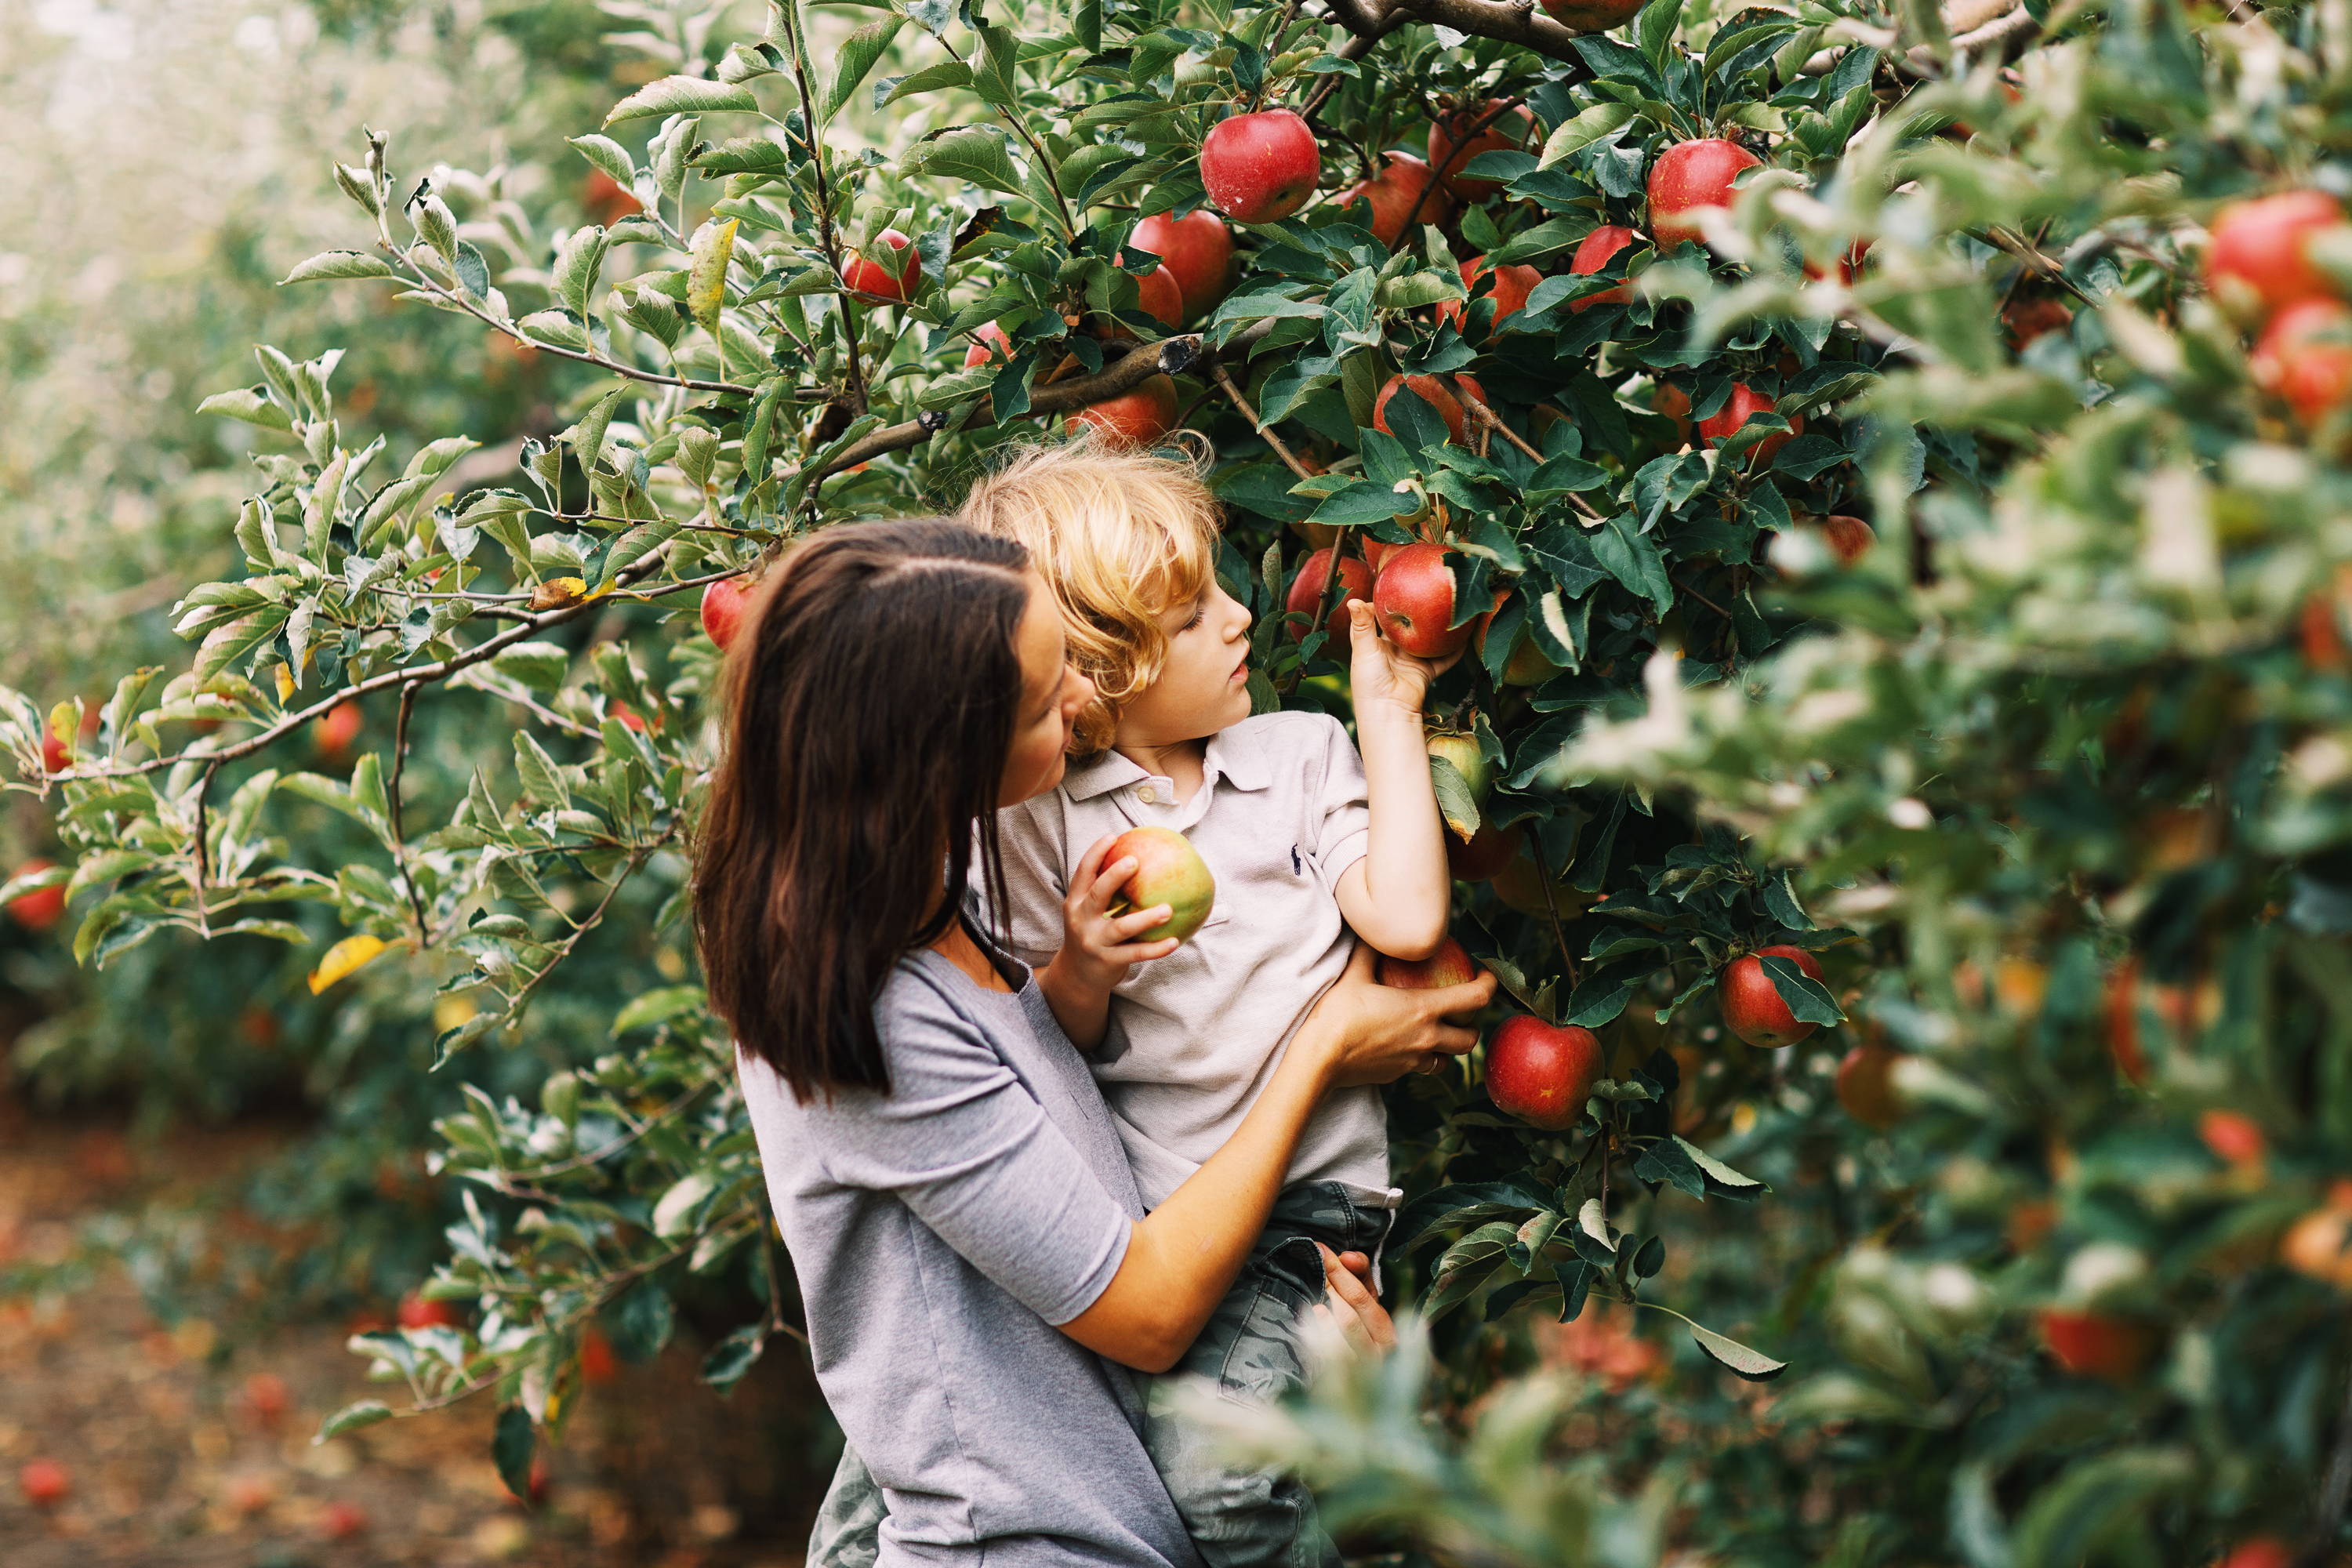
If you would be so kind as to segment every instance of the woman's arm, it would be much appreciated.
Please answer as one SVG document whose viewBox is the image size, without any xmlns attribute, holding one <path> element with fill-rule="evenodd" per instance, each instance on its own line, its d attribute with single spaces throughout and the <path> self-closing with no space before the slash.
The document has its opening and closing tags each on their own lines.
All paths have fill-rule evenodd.
<svg viewBox="0 0 2352 1568">
<path fill-rule="evenodd" d="M 1123 1364 L 1154 1373 L 1176 1365 L 1228 1289 L 1265 1223 L 1309 1113 L 1330 1088 L 1389 1081 L 1444 1054 L 1465 1054 L 1476 1043 L 1475 1032 L 1444 1021 L 1482 1009 L 1493 996 L 1494 978 L 1485 974 L 1464 985 L 1432 991 L 1394 990 L 1372 983 L 1370 953 L 1360 946 L 1344 973 L 1297 1032 L 1269 1083 L 1227 1142 L 1162 1204 L 1132 1227 L 1126 1253 L 1109 1284 L 1089 1308 L 1059 1326 L 1081 1344 Z"/>
<path fill-rule="evenodd" d="M 1351 681 L 1370 815 L 1370 842 L 1364 857 L 1341 875 L 1334 892 L 1349 926 L 1377 951 L 1398 958 L 1416 961 L 1433 953 L 1445 936 L 1452 886 L 1444 853 L 1444 828 L 1430 774 L 1421 706 L 1436 666 L 1399 652 L 1375 627 L 1370 605 L 1353 605 Z"/>
</svg>

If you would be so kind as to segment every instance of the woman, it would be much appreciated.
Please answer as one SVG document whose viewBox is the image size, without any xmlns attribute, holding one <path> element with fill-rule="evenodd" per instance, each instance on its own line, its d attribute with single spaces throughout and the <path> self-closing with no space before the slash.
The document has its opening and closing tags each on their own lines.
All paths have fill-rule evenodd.
<svg viewBox="0 0 2352 1568">
<path fill-rule="evenodd" d="M 780 1227 L 797 1267 L 817 1376 L 842 1426 L 886 1494 L 883 1563 L 1183 1565 L 1199 1561 L 1142 1447 L 1142 1404 L 1128 1370 L 1165 1371 L 1198 1333 L 1262 1226 L 1308 1111 L 1328 1089 L 1391 1079 L 1475 1041 L 1443 1017 L 1484 1005 L 1493 982 L 1433 993 L 1384 990 L 1358 963 L 1303 1026 L 1265 1093 L 1224 1149 L 1147 1216 L 1099 1094 L 1028 976 L 971 924 L 967 901 L 975 857 L 985 886 L 1001 885 L 993 812 L 1057 783 L 1069 724 L 1091 689 L 1066 663 L 1058 613 L 1018 545 L 934 520 L 835 527 L 795 549 L 758 594 L 727 668 L 728 732 L 698 848 L 697 931 L 713 1005 L 736 1031 L 740 1073 Z M 1370 1298 L 1336 1267 L 1335 1289 L 1361 1305 Z"/>
</svg>

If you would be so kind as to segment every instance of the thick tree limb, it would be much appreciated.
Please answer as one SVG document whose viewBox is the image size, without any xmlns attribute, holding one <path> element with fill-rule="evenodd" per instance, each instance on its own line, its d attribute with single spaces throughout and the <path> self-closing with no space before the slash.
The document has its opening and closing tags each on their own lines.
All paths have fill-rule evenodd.
<svg viewBox="0 0 2352 1568">
<path fill-rule="evenodd" d="M 1581 33 L 1557 21 L 1540 10 L 1533 0 L 1328 0 L 1331 19 L 1369 45 L 1410 20 L 1443 26 L 1465 34 L 1513 43 L 1565 63 L 1581 65 L 1582 59 L 1571 45 Z"/>
</svg>

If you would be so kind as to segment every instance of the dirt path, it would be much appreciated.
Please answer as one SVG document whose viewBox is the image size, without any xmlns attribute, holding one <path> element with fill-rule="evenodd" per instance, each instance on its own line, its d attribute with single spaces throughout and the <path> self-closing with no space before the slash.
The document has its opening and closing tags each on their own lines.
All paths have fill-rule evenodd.
<svg viewBox="0 0 2352 1568">
<path fill-rule="evenodd" d="M 9 1568 L 319 1568 L 508 1563 L 587 1568 L 783 1568 L 797 1563 L 814 1500 L 814 1390 L 803 1368 L 772 1353 L 729 1402 L 694 1379 L 695 1350 L 683 1344 L 589 1391 L 562 1448 L 548 1452 L 544 1500 L 528 1511 L 509 1499 L 487 1455 L 488 1405 L 381 1425 L 319 1447 L 310 1441 L 322 1416 L 356 1398 L 385 1396 L 343 1347 L 345 1325 L 325 1322 L 285 1332 L 265 1346 L 226 1347 L 212 1324 L 190 1319 L 166 1330 L 145 1310 L 131 1282 L 117 1277 L 68 1300 L 0 1303 L 0 1563 Z M 58 1125 L 0 1099 L 0 1261 L 62 1257 L 78 1221 L 218 1174 L 269 1152 L 269 1133 L 179 1133 L 159 1147 L 135 1149 L 109 1125 Z M 67 1494 L 46 1509 L 27 1500 L 47 1465 L 61 1468 Z"/>
</svg>

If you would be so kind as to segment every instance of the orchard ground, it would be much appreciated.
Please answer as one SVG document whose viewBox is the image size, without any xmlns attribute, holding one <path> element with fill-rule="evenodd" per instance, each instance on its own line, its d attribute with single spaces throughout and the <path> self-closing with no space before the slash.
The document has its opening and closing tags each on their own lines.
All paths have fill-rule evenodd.
<svg viewBox="0 0 2352 1568">
<path fill-rule="evenodd" d="M 698 1352 L 682 1342 L 646 1366 L 614 1364 L 559 1446 L 545 1447 L 545 1496 L 529 1510 L 509 1497 L 490 1459 L 479 1407 L 466 1405 L 312 1444 L 324 1415 L 373 1394 L 337 1321 L 297 1321 L 255 1343 L 202 1318 L 159 1321 L 125 1272 L 112 1271 L 72 1297 L 0 1303 L 0 1560 L 11 1568 L 220 1568 L 488 1563 L 744 1568 L 796 1563 L 829 1460 L 827 1424 L 801 1360 L 772 1356 L 723 1401 L 695 1376 Z M 61 1258 L 83 1229 L 146 1205 L 200 1200 L 289 1142 L 291 1128 L 262 1121 L 138 1142 L 112 1118 L 44 1114 L 0 1089 L 0 1268 Z M 47 1510 L 26 1500 L 25 1470 L 45 1464 L 61 1467 L 68 1492 Z"/>
</svg>

